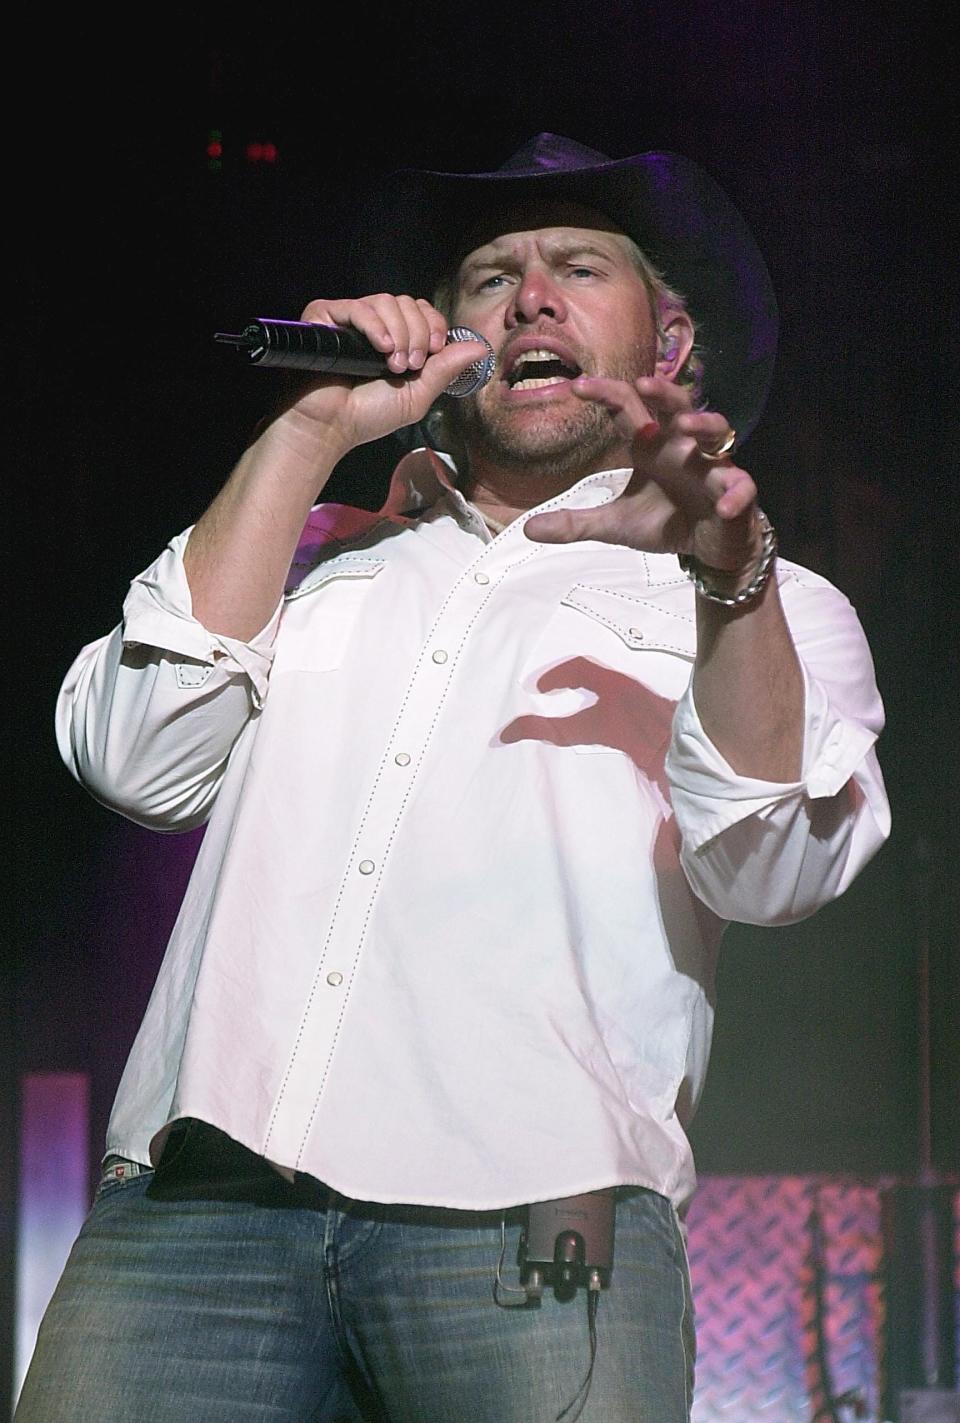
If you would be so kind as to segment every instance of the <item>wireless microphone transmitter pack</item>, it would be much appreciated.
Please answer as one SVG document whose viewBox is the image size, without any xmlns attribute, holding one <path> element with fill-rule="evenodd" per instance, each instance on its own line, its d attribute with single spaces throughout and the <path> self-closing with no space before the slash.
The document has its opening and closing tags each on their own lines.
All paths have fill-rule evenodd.
<svg viewBox="0 0 960 1423">
<path fill-rule="evenodd" d="M 534 1203 L 527 1208 L 527 1220 L 520 1246 L 520 1279 L 530 1301 L 540 1299 L 544 1286 L 553 1287 L 559 1298 L 571 1297 L 582 1284 L 593 1292 L 609 1285 L 612 1272 L 614 1244 L 615 1192 L 611 1189 L 576 1196 Z"/>
</svg>

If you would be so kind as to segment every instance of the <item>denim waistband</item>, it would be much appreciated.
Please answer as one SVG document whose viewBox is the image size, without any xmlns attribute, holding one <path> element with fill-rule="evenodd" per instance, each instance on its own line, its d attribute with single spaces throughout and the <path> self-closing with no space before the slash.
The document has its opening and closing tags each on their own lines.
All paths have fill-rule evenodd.
<svg viewBox="0 0 960 1423">
<path fill-rule="evenodd" d="M 153 1171 L 152 1167 L 111 1152 L 106 1156 L 101 1165 L 100 1182 L 101 1188 L 106 1182 L 127 1180 Z"/>
</svg>

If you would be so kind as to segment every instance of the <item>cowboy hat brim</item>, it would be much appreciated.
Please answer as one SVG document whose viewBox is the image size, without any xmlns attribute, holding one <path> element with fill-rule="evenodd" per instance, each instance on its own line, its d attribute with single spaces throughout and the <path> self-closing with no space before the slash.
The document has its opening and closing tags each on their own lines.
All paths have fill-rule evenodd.
<svg viewBox="0 0 960 1423">
<path fill-rule="evenodd" d="M 431 298 L 439 280 L 458 259 L 464 234 L 517 204 L 569 202 L 595 209 L 610 219 L 637 243 L 672 288 L 682 295 L 695 322 L 704 366 L 703 393 L 706 406 L 724 414 L 743 442 L 761 415 L 772 379 L 778 332 L 777 304 L 766 263 L 742 215 L 717 183 L 697 164 L 676 153 L 650 152 L 613 160 L 558 135 L 540 134 L 496 171 L 467 174 L 409 169 L 395 171 L 371 191 L 361 213 L 354 253 L 358 291 L 390 290 Z"/>
</svg>

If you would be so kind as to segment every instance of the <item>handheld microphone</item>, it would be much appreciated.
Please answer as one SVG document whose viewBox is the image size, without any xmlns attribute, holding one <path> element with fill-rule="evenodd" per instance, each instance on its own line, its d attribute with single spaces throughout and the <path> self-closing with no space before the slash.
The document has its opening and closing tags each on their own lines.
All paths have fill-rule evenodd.
<svg viewBox="0 0 960 1423">
<path fill-rule="evenodd" d="M 288 321 L 261 317 L 250 323 L 239 334 L 215 333 L 215 341 L 232 345 L 246 356 L 249 364 L 314 372 L 320 374 L 341 374 L 366 379 L 398 376 L 387 366 L 388 354 L 377 351 L 361 333 L 353 329 L 324 324 Z M 488 354 L 465 368 L 446 389 L 445 394 L 458 398 L 473 394 L 488 382 L 495 368 L 495 356 L 488 342 L 470 327 L 457 326 L 447 331 L 447 343 L 478 340 L 487 346 Z"/>
</svg>

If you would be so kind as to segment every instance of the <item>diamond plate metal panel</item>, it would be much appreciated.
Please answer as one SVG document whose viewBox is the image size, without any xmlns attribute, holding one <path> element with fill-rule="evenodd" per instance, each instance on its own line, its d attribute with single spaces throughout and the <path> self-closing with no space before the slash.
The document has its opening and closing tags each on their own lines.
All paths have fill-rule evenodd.
<svg viewBox="0 0 960 1423">
<path fill-rule="evenodd" d="M 689 1256 L 698 1324 L 698 1361 L 693 1423 L 808 1423 L 828 1419 L 826 1387 L 845 1403 L 838 1416 L 877 1420 L 881 1390 L 883 1335 L 881 1193 L 885 1184 L 815 1177 L 703 1177 L 687 1219 Z M 960 1292 L 960 1196 L 956 1209 L 958 1282 Z M 818 1296 L 825 1325 L 822 1351 L 816 1327 Z"/>
</svg>

